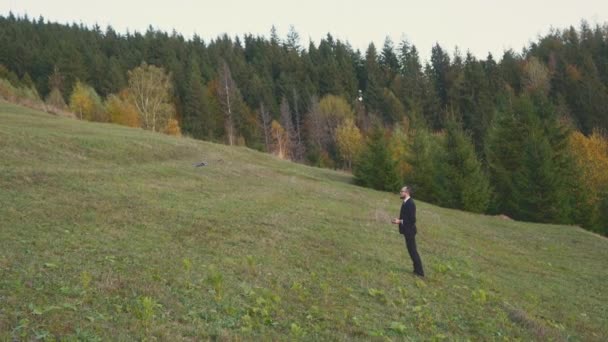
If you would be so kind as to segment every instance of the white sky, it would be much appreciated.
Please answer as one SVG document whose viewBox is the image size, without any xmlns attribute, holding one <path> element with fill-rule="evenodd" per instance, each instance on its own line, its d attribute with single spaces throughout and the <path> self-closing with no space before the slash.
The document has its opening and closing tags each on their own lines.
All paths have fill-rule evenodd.
<svg viewBox="0 0 608 342">
<path fill-rule="evenodd" d="M 307 48 L 310 39 L 316 44 L 329 32 L 336 38 L 350 42 L 353 47 L 364 52 L 371 41 L 380 50 L 386 36 L 390 36 L 396 47 L 404 37 L 417 46 L 423 60 L 428 59 L 433 45 L 437 42 L 451 54 L 457 45 L 463 54 L 469 49 L 477 58 L 485 58 L 490 51 L 498 61 L 505 49 L 512 48 L 518 52 L 531 41 L 549 32 L 550 28 L 566 28 L 572 25 L 578 28 L 583 18 L 593 26 L 608 23 L 608 0 L 429 0 L 425 1 L 397 0 L 348 1 L 314 0 L 297 1 L 293 0 L 174 0 L 158 2 L 151 0 L 142 1 L 116 0 L 93 1 L 79 0 L 0 0 L 0 15 L 6 16 L 11 11 L 17 15 L 27 14 L 35 19 L 41 15 L 47 20 L 62 23 L 82 23 L 90 27 L 97 23 L 103 30 L 110 24 L 118 33 L 124 33 L 128 30 L 144 32 L 149 25 L 161 30 L 170 32 L 174 29 L 189 39 L 195 32 L 207 42 L 225 32 L 232 37 L 249 33 L 268 37 L 272 24 L 276 27 L 280 37 L 285 38 L 290 26 L 294 26 L 301 38 L 302 45 Z"/>
</svg>

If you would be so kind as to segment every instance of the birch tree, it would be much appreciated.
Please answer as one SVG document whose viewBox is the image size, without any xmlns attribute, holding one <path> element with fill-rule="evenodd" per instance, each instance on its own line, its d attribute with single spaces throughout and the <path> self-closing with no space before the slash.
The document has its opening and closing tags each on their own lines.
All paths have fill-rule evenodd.
<svg viewBox="0 0 608 342">
<path fill-rule="evenodd" d="M 283 96 L 280 106 L 280 122 L 285 131 L 287 144 L 286 149 L 290 159 L 295 159 L 295 150 L 294 148 L 296 144 L 296 134 L 293 123 L 292 118 L 291 111 L 287 99 Z"/>
<path fill-rule="evenodd" d="M 353 118 L 348 118 L 336 128 L 336 139 L 339 153 L 345 164 L 346 169 L 351 170 L 352 168 L 353 162 L 363 147 L 363 138 L 358 128 L 355 124 Z"/>
<path fill-rule="evenodd" d="M 302 140 L 302 127 L 301 129 L 302 121 L 301 116 L 298 107 L 298 94 L 296 89 L 294 86 L 293 91 L 294 114 L 295 118 L 295 131 L 296 135 L 294 151 L 295 155 L 295 159 L 298 161 L 303 160 L 305 151 L 304 143 Z"/>
<path fill-rule="evenodd" d="M 274 119 L 271 124 L 271 128 L 273 144 L 273 151 L 279 158 L 284 159 L 287 157 L 287 135 L 283 127 Z"/>
<path fill-rule="evenodd" d="M 271 119 L 269 111 L 265 109 L 263 102 L 262 104 L 261 102 L 260 107 L 259 114 L 260 122 L 264 136 L 264 139 L 266 151 L 270 151 L 271 147 Z"/>
<path fill-rule="evenodd" d="M 220 64 L 218 79 L 218 87 L 217 91 L 218 95 L 218 99 L 224 116 L 225 131 L 227 136 L 229 145 L 234 145 L 235 141 L 234 110 L 234 103 L 240 95 L 231 74 L 230 68 L 226 62 L 223 59 Z"/>
<path fill-rule="evenodd" d="M 139 114 L 142 128 L 154 131 L 162 131 L 171 117 L 173 117 L 175 110 L 173 105 L 170 101 L 172 90 L 171 76 L 162 69 L 153 65 L 149 65 L 144 62 L 138 67 L 128 72 L 129 82 L 128 90 L 132 100 Z"/>
</svg>

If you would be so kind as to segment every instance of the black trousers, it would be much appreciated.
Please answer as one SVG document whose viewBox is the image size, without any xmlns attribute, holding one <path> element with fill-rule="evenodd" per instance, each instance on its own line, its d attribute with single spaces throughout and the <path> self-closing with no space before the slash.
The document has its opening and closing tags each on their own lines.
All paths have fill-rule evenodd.
<svg viewBox="0 0 608 342">
<path fill-rule="evenodd" d="M 415 238 L 415 234 L 404 234 L 406 246 L 409 254 L 413 263 L 414 273 L 420 276 L 424 276 L 424 273 L 422 264 L 421 259 L 418 253 Z"/>
</svg>

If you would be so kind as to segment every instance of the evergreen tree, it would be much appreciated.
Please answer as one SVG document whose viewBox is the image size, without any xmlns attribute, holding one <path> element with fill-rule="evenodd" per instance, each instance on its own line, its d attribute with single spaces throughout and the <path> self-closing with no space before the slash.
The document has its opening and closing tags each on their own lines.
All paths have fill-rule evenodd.
<svg viewBox="0 0 608 342">
<path fill-rule="evenodd" d="M 381 112 L 383 121 L 389 125 L 393 125 L 402 121 L 405 117 L 405 108 L 401 102 L 390 89 L 384 88 L 382 93 Z"/>
<path fill-rule="evenodd" d="M 485 76 L 482 64 L 475 59 L 469 52 L 468 52 L 464 67 L 464 78 L 461 90 L 459 102 L 459 107 L 462 114 L 463 124 L 463 128 L 471 133 L 472 138 L 477 151 L 481 153 L 483 150 L 485 132 L 486 132 L 492 119 L 492 116 L 495 109 L 489 91 L 489 87 L 488 78 Z"/>
<path fill-rule="evenodd" d="M 454 119 L 462 120 L 462 112 L 460 106 L 460 100 L 463 92 L 464 74 L 464 63 L 459 48 L 456 46 L 453 56 L 452 63 L 449 63 L 448 72 L 446 76 L 447 94 L 446 115 Z"/>
<path fill-rule="evenodd" d="M 441 154 L 439 173 L 439 204 L 447 207 L 456 208 L 479 213 L 485 212 L 488 206 L 491 194 L 491 191 L 488 178 L 482 168 L 482 164 L 478 159 L 471 139 L 462 129 L 457 123 L 452 121 L 448 123 L 444 144 L 445 153 Z"/>
<path fill-rule="evenodd" d="M 317 165 L 334 166 L 338 158 L 335 142 L 336 117 L 321 111 L 319 101 L 308 103 L 311 97 L 332 94 L 355 106 L 357 124 L 365 136 L 374 123 L 385 124 L 389 131 L 406 119 L 417 128 L 409 141 L 414 156 L 422 156 L 408 176 L 423 184 L 420 194 L 438 200 L 432 184 L 441 184 L 437 174 L 444 149 L 436 145 L 442 138 L 431 133 L 443 130 L 448 117 L 461 120 L 466 134 L 470 134 L 479 154 L 484 148 L 490 176 L 497 189 L 490 210 L 515 217 L 543 221 L 592 223 L 584 217 L 601 217 L 598 207 L 588 214 L 576 204 L 586 200 L 577 189 L 580 170 L 573 170 L 563 147 L 567 132 L 559 122 L 567 119 L 588 136 L 596 129 L 608 129 L 608 32 L 607 26 L 583 24 L 577 29 L 555 30 L 533 42 L 520 53 L 508 49 L 498 63 L 491 55 L 479 61 L 469 55 L 463 58 L 457 50 L 450 56 L 438 44 L 433 47 L 430 62 L 423 69 L 415 46 L 403 41 L 397 55 L 389 38 L 379 52 L 372 43 L 364 54 L 328 34 L 317 46 L 312 42 L 304 49 L 293 26 L 283 41 L 274 28 L 268 38 L 247 34 L 242 38 L 223 35 L 206 42 L 196 35 L 189 41 L 176 32 L 164 32 L 151 27 L 144 32 L 117 33 L 113 28 L 86 27 L 81 24 L 65 25 L 11 15 L 0 18 L 0 74 L 14 87 L 35 86 L 38 93 L 47 100 L 49 110 L 59 112 L 78 81 L 91 85 L 95 92 L 112 101 L 115 115 L 125 109 L 115 96 L 127 86 L 127 72 L 145 63 L 167 71 L 174 82 L 164 104 L 178 115 L 185 132 L 195 137 L 220 140 L 227 135 L 230 142 L 263 149 L 266 140 L 256 114 L 251 109 L 263 103 L 269 120 L 279 121 L 281 99 L 286 98 L 292 113 L 295 134 L 312 162 Z M 231 120 L 226 120 L 226 96 L 219 96 L 221 61 L 226 61 L 238 91 L 231 92 Z M 301 160 L 304 150 L 301 145 L 294 159 Z M 543 184 L 542 189 L 532 184 Z"/>
<path fill-rule="evenodd" d="M 503 55 L 501 62 L 499 66 L 499 71 L 501 78 L 505 81 L 508 86 L 515 94 L 519 94 L 522 89 L 522 65 L 521 58 L 512 50 L 506 50 Z"/>
<path fill-rule="evenodd" d="M 369 137 L 354 167 L 353 172 L 356 184 L 379 190 L 389 191 L 393 191 L 400 186 L 400 181 L 396 168 L 396 162 L 392 159 L 386 135 L 384 129 L 379 126 L 376 126 Z"/>
<path fill-rule="evenodd" d="M 343 89 L 340 83 L 340 72 L 338 63 L 335 54 L 335 43 L 332 36 L 328 34 L 326 39 L 322 39 L 319 45 L 318 52 L 319 59 L 317 63 L 317 67 L 319 71 L 319 75 L 323 75 L 319 79 L 319 91 L 322 96 L 329 94 L 340 95 L 343 93 Z"/>
<path fill-rule="evenodd" d="M 417 50 L 415 46 L 406 41 L 403 41 L 400 50 L 401 70 L 401 77 L 402 79 L 401 90 L 395 93 L 399 97 L 405 108 L 406 112 L 422 114 L 423 110 L 423 103 L 425 95 L 425 88 L 427 86 Z M 410 119 L 413 119 L 414 114 L 410 114 Z"/>
<path fill-rule="evenodd" d="M 439 174 L 439 164 L 442 157 L 443 149 L 437 136 L 432 134 L 422 125 L 419 124 L 414 126 L 411 135 L 410 143 L 408 147 L 409 151 L 409 157 L 406 161 L 412 166 L 412 171 L 405 180 L 407 184 L 410 184 L 416 188 L 417 198 L 428 202 L 437 203 L 439 196 L 438 180 Z"/>
<path fill-rule="evenodd" d="M 537 123 L 528 130 L 529 135 L 523 150 L 523 167 L 521 171 L 515 174 L 515 186 L 521 189 L 522 194 L 521 198 L 519 218 L 526 220 L 541 222 L 565 222 L 569 214 L 567 210 L 567 199 L 560 187 L 565 186 L 560 175 L 561 170 L 557 169 L 552 159 L 553 153 L 551 146 L 541 127 Z"/>
<path fill-rule="evenodd" d="M 425 123 L 431 130 L 440 130 L 444 124 L 444 114 L 445 108 L 442 108 L 440 97 L 434 84 L 434 80 L 433 71 L 431 65 L 427 63 L 425 67 L 425 74 L 426 86 L 421 89 L 424 95 L 423 98 L 423 115 Z"/>
<path fill-rule="evenodd" d="M 391 83 L 395 77 L 399 72 L 400 67 L 398 58 L 394 51 L 394 45 L 391 39 L 387 36 L 384 42 L 383 48 L 379 57 L 379 65 L 382 71 L 383 76 L 383 80 L 382 87 L 389 87 Z"/>
<path fill-rule="evenodd" d="M 450 56 L 443 50 L 439 44 L 437 44 L 432 48 L 431 59 L 431 73 L 430 75 L 436 92 L 440 101 L 440 106 L 444 111 L 448 106 L 449 79 L 450 63 Z"/>
<path fill-rule="evenodd" d="M 511 111 L 506 112 L 498 112 L 496 117 L 488 131 L 485 153 L 489 171 L 490 179 L 495 191 L 490 208 L 490 212 L 497 214 L 504 214 L 510 217 L 519 217 L 522 196 L 522 190 L 516 184 L 514 178 L 524 167 L 524 162 L 522 152 L 525 146 L 525 139 L 524 135 L 527 134 L 526 122 L 520 119 Z"/>
<path fill-rule="evenodd" d="M 365 64 L 365 71 L 366 77 L 364 81 L 363 100 L 368 111 L 375 114 L 379 114 L 381 110 L 383 93 L 382 88 L 382 77 L 380 68 L 378 63 L 378 59 L 376 49 L 373 43 L 371 43 L 366 51 Z"/>
<path fill-rule="evenodd" d="M 567 150 L 568 131 L 560 125 L 552 115 L 553 109 L 542 94 L 533 94 L 523 96 L 515 101 L 511 114 L 501 114 L 490 133 L 488 140 L 487 158 L 492 181 L 497 194 L 493 208 L 514 218 L 542 222 L 570 222 L 573 216 L 575 180 L 574 164 Z"/>
<path fill-rule="evenodd" d="M 205 118 L 206 107 L 205 94 L 201 78 L 201 74 L 196 57 L 194 55 L 190 57 L 189 70 L 186 83 L 182 119 L 182 126 L 183 132 L 195 138 L 199 139 L 206 138 L 206 116 Z"/>
</svg>

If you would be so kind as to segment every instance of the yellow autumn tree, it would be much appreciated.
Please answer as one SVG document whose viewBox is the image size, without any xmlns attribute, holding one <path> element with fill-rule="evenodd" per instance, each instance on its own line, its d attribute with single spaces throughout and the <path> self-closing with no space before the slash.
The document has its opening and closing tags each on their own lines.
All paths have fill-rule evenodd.
<svg viewBox="0 0 608 342">
<path fill-rule="evenodd" d="M 408 142 L 408 136 L 405 130 L 399 125 L 395 125 L 395 127 L 392 133 L 390 140 L 389 147 L 392 158 L 396 163 L 397 173 L 400 179 L 404 180 L 411 174 L 412 170 L 412 166 L 408 162 L 409 157 Z M 405 119 L 403 123 L 406 123 Z"/>
<path fill-rule="evenodd" d="M 77 118 L 87 120 L 92 120 L 93 115 L 94 107 L 93 99 L 87 86 L 78 80 L 69 99 L 69 108 L 76 114 Z"/>
<path fill-rule="evenodd" d="M 571 134 L 569 142 L 571 150 L 576 160 L 577 168 L 581 172 L 581 177 L 584 187 L 587 192 L 590 205 L 594 206 L 601 200 L 601 196 L 608 191 L 608 138 L 596 131 L 588 137 L 579 132 Z"/>
<path fill-rule="evenodd" d="M 69 104 L 70 110 L 74 112 L 79 119 L 100 122 L 108 122 L 109 118 L 103 107 L 102 100 L 94 89 L 90 86 L 82 82 L 77 81 L 71 94 Z"/>
<path fill-rule="evenodd" d="M 128 89 L 132 103 L 137 108 L 141 122 L 142 128 L 154 131 L 160 131 L 164 129 L 169 119 L 174 116 L 175 110 L 173 103 L 171 101 L 171 96 L 173 88 L 171 75 L 166 73 L 164 69 L 153 65 L 149 65 L 144 62 L 139 66 L 128 72 Z"/>
<path fill-rule="evenodd" d="M 339 124 L 336 130 L 336 141 L 339 153 L 345 164 L 345 166 L 348 170 L 352 169 L 353 162 L 360 152 L 363 145 L 363 139 L 359 129 L 355 124 L 353 118 L 346 118 L 343 122 Z"/>
<path fill-rule="evenodd" d="M 540 61 L 535 57 L 530 57 L 524 64 L 524 68 L 523 82 L 525 86 L 528 90 L 536 91 L 540 91 L 546 94 L 549 90 L 550 86 L 550 73 L 548 68 Z"/>
<path fill-rule="evenodd" d="M 180 128 L 178 120 L 174 118 L 170 118 L 168 121 L 166 126 L 164 130 L 164 133 L 169 135 L 176 136 L 181 136 L 181 128 Z"/>
<path fill-rule="evenodd" d="M 60 90 L 57 88 L 53 88 L 47 96 L 45 100 L 46 105 L 58 110 L 65 111 L 68 107 L 64 100 Z"/>
<path fill-rule="evenodd" d="M 110 118 L 111 122 L 131 127 L 139 127 L 140 123 L 137 109 L 129 100 L 128 92 L 125 90 L 118 95 L 111 94 L 106 101 L 106 111 Z"/>
<path fill-rule="evenodd" d="M 287 147 L 288 139 L 287 134 L 282 126 L 274 119 L 271 124 L 271 133 L 273 149 L 273 153 L 277 155 L 279 158 L 284 159 L 287 157 Z"/>
</svg>

